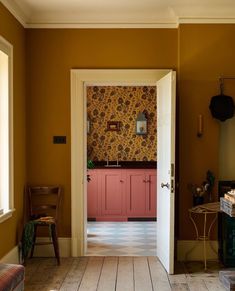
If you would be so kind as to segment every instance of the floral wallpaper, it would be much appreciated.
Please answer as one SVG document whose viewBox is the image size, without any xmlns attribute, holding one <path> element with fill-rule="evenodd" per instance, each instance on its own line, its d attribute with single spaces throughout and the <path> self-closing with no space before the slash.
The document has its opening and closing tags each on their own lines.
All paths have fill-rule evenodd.
<svg viewBox="0 0 235 291">
<path fill-rule="evenodd" d="M 87 112 L 90 123 L 90 131 L 87 136 L 88 158 L 97 161 L 109 159 L 114 161 L 118 159 L 129 161 L 156 161 L 157 142 L 156 125 L 157 120 L 156 115 L 156 88 L 153 86 L 87 86 Z M 148 122 L 148 131 L 147 135 L 136 135 L 136 118 L 139 112 L 144 112 Z M 120 127 L 118 131 L 112 131 L 108 130 L 108 122 L 119 122 Z"/>
</svg>

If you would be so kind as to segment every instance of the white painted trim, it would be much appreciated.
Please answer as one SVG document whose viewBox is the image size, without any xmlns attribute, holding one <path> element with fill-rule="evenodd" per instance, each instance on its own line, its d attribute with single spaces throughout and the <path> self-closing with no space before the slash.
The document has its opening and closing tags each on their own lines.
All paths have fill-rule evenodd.
<svg viewBox="0 0 235 291">
<path fill-rule="evenodd" d="M 0 0 L 0 1 L 9 11 L 22 25 L 24 27 L 26 27 L 27 19 L 26 15 L 24 13 L 14 1 L 10 0 Z"/>
<path fill-rule="evenodd" d="M 235 22 L 235 18 L 209 18 L 191 17 L 179 17 L 178 24 L 234 24 Z"/>
<path fill-rule="evenodd" d="M 15 246 L 12 250 L 7 253 L 2 259 L 1 257 L 0 263 L 11 264 L 19 264 L 19 253 L 18 246 Z"/>
<path fill-rule="evenodd" d="M 128 85 L 148 83 L 146 84 L 156 84 L 157 81 L 172 70 L 124 70 L 120 69 L 112 70 L 82 70 L 72 69 L 71 72 L 71 213 L 72 235 L 72 256 L 77 257 L 85 254 L 86 242 L 86 222 L 87 218 L 86 203 L 86 141 L 84 137 L 86 136 L 86 96 L 84 96 L 85 85 L 94 83 L 97 84 L 103 84 L 124 83 Z"/>
<path fill-rule="evenodd" d="M 55 28 L 65 28 L 92 29 L 98 29 L 102 28 L 111 29 L 115 28 L 118 29 L 128 29 L 132 28 L 134 29 L 143 28 L 147 29 L 152 28 L 152 29 L 161 28 L 175 28 L 179 27 L 177 22 L 167 23 L 98 23 L 100 22 L 94 23 L 81 23 L 77 22 L 73 23 L 68 22 L 62 23 L 56 23 L 50 22 L 52 23 L 47 23 L 41 22 L 43 23 L 37 23 L 32 21 L 32 22 L 27 23 L 27 28 L 50 28 L 48 29 Z"/>
<path fill-rule="evenodd" d="M 1 215 L 0 216 L 0 223 L 4 222 L 6 220 L 11 217 L 12 217 L 13 213 L 15 210 L 16 209 L 11 209 L 5 212 Z"/>
<path fill-rule="evenodd" d="M 178 240 L 177 243 L 177 260 L 180 261 L 204 261 L 203 253 L 203 241 L 187 240 Z M 207 259 L 210 260 L 217 260 L 218 258 L 218 241 L 213 240 L 209 242 L 208 240 L 206 243 L 206 247 Z M 216 251 L 217 249 L 217 254 L 212 250 L 212 246 Z"/>
<path fill-rule="evenodd" d="M 35 246 L 34 255 L 34 257 L 55 257 L 53 246 L 54 245 L 42 245 L 40 246 Z M 71 238 L 65 238 L 62 237 L 58 238 L 60 253 L 60 257 L 70 257 L 71 255 Z M 0 259 L 0 263 L 19 264 L 19 251 L 18 246 L 15 246 L 12 250 L 7 253 L 4 257 Z M 48 238 L 40 237 L 38 239 L 37 237 L 37 242 L 43 242 L 48 241 Z"/>
<path fill-rule="evenodd" d="M 14 100 L 13 95 L 13 57 L 14 59 L 13 50 L 13 45 L 0 35 L 0 50 L 4 52 L 4 53 L 8 55 L 9 69 L 9 100 L 8 98 L 9 106 L 9 121 L 8 119 L 9 125 L 9 209 L 5 209 L 5 213 L 0 217 L 0 222 L 1 222 L 7 219 L 13 215 L 11 214 L 15 211 L 14 206 L 14 108 L 13 104 Z"/>
<path fill-rule="evenodd" d="M 48 245 L 43 245 L 35 246 L 34 253 L 34 257 L 55 257 L 53 245 L 51 244 Z M 60 237 L 58 240 L 59 245 L 60 257 L 70 257 L 71 255 L 71 238 Z M 49 239 L 44 237 L 39 237 L 38 239 L 37 237 L 37 242 L 45 242 L 49 241 Z"/>
<path fill-rule="evenodd" d="M 134 82 L 130 84 L 131 83 L 123 82 L 111 82 L 113 83 L 108 82 L 98 83 L 93 82 L 89 83 L 91 82 L 86 82 L 85 85 L 86 87 L 91 86 L 142 86 L 140 87 L 145 86 L 156 86 L 156 84 L 152 83 L 151 84 L 149 83 L 144 82 L 140 83 L 134 83 Z"/>
<path fill-rule="evenodd" d="M 78 22 L 70 22 L 69 20 L 65 22 L 56 21 L 52 21 L 44 22 L 46 21 L 36 22 L 34 21 L 33 16 L 30 20 L 30 11 L 24 11 L 23 7 L 18 6 L 14 1 L 10 0 L 0 0 L 0 1 L 20 23 L 26 28 L 35 28 L 33 29 L 41 28 L 50 29 L 63 28 L 94 29 L 98 29 L 102 28 L 111 29 L 115 28 L 118 29 L 127 29 L 134 28 L 132 29 L 145 28 L 147 29 L 152 28 L 154 29 L 159 28 L 167 28 L 165 29 L 174 28 L 178 28 L 179 24 L 195 23 L 196 24 L 207 24 L 205 23 L 218 24 L 235 23 L 235 18 L 205 17 L 206 18 L 194 17 L 178 17 L 178 19 L 166 22 Z"/>
</svg>

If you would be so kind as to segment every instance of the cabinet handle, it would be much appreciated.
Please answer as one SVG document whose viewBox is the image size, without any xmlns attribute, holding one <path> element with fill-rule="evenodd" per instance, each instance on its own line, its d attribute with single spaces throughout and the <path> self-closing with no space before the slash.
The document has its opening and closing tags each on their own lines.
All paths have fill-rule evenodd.
<svg viewBox="0 0 235 291">
<path fill-rule="evenodd" d="M 145 182 L 149 183 L 152 181 L 148 180 Z"/>
<path fill-rule="evenodd" d="M 119 181 L 122 183 L 125 181 L 121 180 Z"/>
<path fill-rule="evenodd" d="M 145 183 L 148 181 L 144 180 L 142 181 Z"/>
</svg>

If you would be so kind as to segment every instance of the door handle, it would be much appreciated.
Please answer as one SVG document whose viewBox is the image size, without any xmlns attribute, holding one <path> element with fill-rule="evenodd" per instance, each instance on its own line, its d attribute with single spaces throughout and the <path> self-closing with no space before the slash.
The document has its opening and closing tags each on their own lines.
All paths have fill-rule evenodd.
<svg viewBox="0 0 235 291">
<path fill-rule="evenodd" d="M 170 186 L 169 183 L 163 184 L 165 183 L 161 183 L 161 188 L 167 187 L 165 188 L 169 189 Z"/>
</svg>

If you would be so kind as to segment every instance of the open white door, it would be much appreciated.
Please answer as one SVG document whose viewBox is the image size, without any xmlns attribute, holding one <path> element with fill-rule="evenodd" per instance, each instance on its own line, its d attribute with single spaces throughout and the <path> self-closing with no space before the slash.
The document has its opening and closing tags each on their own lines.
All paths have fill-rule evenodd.
<svg viewBox="0 0 235 291">
<path fill-rule="evenodd" d="M 169 274 L 174 274 L 174 223 L 175 191 L 175 109 L 176 87 L 176 73 L 173 71 L 166 75 L 157 82 L 157 256 Z"/>
</svg>

